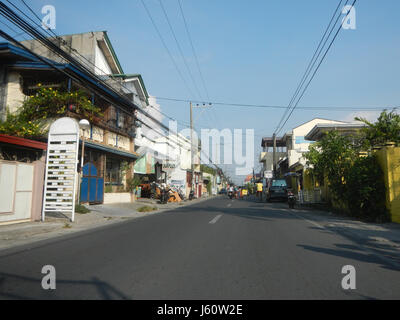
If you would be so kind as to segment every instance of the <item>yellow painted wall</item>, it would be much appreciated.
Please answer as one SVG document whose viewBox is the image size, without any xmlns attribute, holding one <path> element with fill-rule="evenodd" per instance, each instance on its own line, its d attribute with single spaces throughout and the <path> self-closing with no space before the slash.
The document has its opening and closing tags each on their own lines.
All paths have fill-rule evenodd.
<svg viewBox="0 0 400 320">
<path fill-rule="evenodd" d="M 393 223 L 394 222 L 400 223 L 400 147 L 385 147 L 375 152 L 384 174 L 386 189 L 386 205 L 391 215 Z"/>
<path fill-rule="evenodd" d="M 321 190 L 321 195 L 322 201 L 329 203 L 331 203 L 332 199 L 331 194 L 328 187 L 329 182 L 327 178 L 325 176 L 324 182 L 322 186 L 317 182 L 315 180 L 312 175 L 310 171 L 306 170 L 305 169 L 303 176 L 303 184 L 304 190 L 308 191 L 312 191 L 316 189 L 317 188 Z"/>
<path fill-rule="evenodd" d="M 313 177 L 312 176 L 309 172 L 310 171 L 305 170 L 303 174 L 303 186 L 304 190 L 314 190 L 316 186 L 315 186 Z"/>
</svg>

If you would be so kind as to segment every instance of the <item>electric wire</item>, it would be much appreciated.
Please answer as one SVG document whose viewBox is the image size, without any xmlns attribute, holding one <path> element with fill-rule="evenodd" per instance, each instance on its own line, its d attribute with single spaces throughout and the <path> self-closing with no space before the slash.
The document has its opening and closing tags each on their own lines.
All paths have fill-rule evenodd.
<svg viewBox="0 0 400 320">
<path fill-rule="evenodd" d="M 297 101 L 292 110 L 285 121 L 280 128 L 276 133 L 277 134 L 281 133 L 280 132 L 286 124 L 297 107 L 299 103 L 304 95 L 315 76 L 319 69 L 321 65 L 337 37 L 341 30 L 343 26 L 343 24 L 350 12 L 350 9 L 349 11 L 346 16 L 346 17 L 338 28 L 337 31 L 334 36 L 324 54 L 317 67 L 311 77 Z M 354 0 L 352 5 L 351 6 L 353 8 L 357 0 Z"/>
</svg>

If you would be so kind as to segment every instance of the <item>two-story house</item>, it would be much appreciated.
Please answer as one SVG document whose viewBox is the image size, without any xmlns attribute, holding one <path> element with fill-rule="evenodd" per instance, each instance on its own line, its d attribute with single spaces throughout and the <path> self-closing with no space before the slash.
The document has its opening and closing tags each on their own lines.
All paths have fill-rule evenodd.
<svg viewBox="0 0 400 320">
<path fill-rule="evenodd" d="M 22 42 L 28 51 L 5 42 L 0 44 L 0 71 L 1 75 L 0 92 L 0 113 L 3 119 L 7 109 L 11 112 L 17 112 L 22 103 L 44 88 L 50 88 L 59 92 L 67 92 L 73 94 L 79 91 L 85 92 L 91 103 L 101 110 L 101 116 L 92 117 L 90 130 L 85 131 L 85 165 L 92 164 L 96 170 L 83 170 L 84 178 L 98 178 L 99 183 L 95 186 L 95 190 L 86 190 L 87 194 L 81 194 L 83 201 L 93 203 L 130 201 L 130 197 L 126 190 L 126 179 L 132 175 L 134 162 L 139 156 L 135 151 L 134 141 L 136 133 L 137 121 L 137 110 L 144 107 L 148 102 L 148 95 L 140 75 L 125 75 L 108 36 L 106 32 L 90 32 L 64 36 L 59 39 L 52 39 L 65 51 L 69 52 L 87 67 L 94 75 L 90 76 L 72 63 L 68 63 L 40 43 L 35 40 Z M 77 112 L 72 101 L 60 116 L 69 116 L 78 120 L 83 117 Z M 52 66 L 37 59 L 30 51 L 51 61 Z"/>
</svg>

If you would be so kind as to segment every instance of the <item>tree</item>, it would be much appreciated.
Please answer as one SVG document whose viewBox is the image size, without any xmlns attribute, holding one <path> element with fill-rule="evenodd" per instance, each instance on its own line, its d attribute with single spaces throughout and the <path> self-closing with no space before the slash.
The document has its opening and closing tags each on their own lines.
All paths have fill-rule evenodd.
<svg viewBox="0 0 400 320">
<path fill-rule="evenodd" d="M 385 202 L 386 196 L 384 179 L 382 170 L 375 156 L 369 156 L 365 157 L 361 157 L 356 159 L 353 165 L 347 173 L 346 176 L 346 192 L 344 196 L 348 205 L 349 211 L 355 217 L 370 221 L 378 220 L 380 222 L 390 221 L 390 217 L 386 209 Z"/>
<path fill-rule="evenodd" d="M 320 182 L 327 178 L 329 189 L 335 202 L 341 205 L 350 215 L 370 221 L 375 220 L 385 221 L 389 219 L 385 205 L 385 185 L 383 179 L 383 173 L 374 155 L 363 157 L 359 157 L 360 145 L 358 136 L 341 136 L 336 130 L 328 133 L 318 142 L 310 147 L 310 151 L 305 156 L 311 172 Z"/>
<path fill-rule="evenodd" d="M 378 119 L 375 123 L 372 123 L 367 120 L 363 118 L 355 118 L 355 120 L 363 122 L 368 126 L 361 131 L 364 133 L 366 142 L 368 142 L 367 147 L 371 148 L 375 146 L 383 145 L 388 142 L 395 142 L 397 145 L 400 144 L 400 115 L 395 112 L 395 109 L 388 113 L 386 109 L 380 115 Z"/>
<path fill-rule="evenodd" d="M 210 167 L 205 165 L 201 165 L 201 172 L 207 173 L 212 175 L 215 176 L 216 174 L 216 170 Z"/>
<path fill-rule="evenodd" d="M 349 137 L 340 135 L 337 131 L 331 131 L 324 136 L 321 140 L 310 147 L 310 151 L 305 156 L 307 163 L 311 168 L 312 173 L 320 182 L 324 180 L 325 177 L 328 178 L 330 188 L 335 199 L 335 200 L 340 201 L 345 190 L 346 184 L 345 176 L 352 164 L 353 159 L 358 156 L 358 152 L 352 147 L 352 141 Z"/>
</svg>

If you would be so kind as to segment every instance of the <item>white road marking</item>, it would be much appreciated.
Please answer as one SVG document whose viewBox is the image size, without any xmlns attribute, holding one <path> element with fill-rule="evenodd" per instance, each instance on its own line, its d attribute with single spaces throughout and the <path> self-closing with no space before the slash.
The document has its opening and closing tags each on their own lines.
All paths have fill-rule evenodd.
<svg viewBox="0 0 400 320">
<path fill-rule="evenodd" d="M 208 223 L 210 224 L 216 224 L 218 221 L 222 216 L 223 215 L 219 215 L 217 216 L 216 216 L 213 220 Z"/>
<path fill-rule="evenodd" d="M 228 204 L 227 207 L 231 207 L 232 205 L 233 204 Z"/>
<path fill-rule="evenodd" d="M 321 225 L 313 221 L 307 219 L 302 216 L 296 214 L 292 212 L 289 212 L 293 215 L 299 218 L 304 220 L 309 223 L 319 228 L 324 229 L 326 228 Z"/>
</svg>

